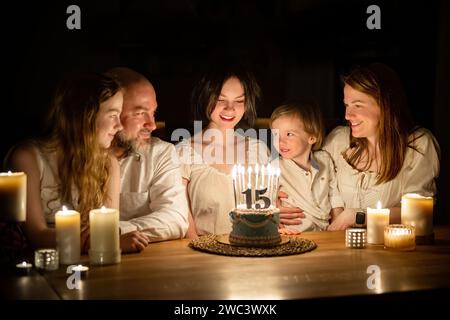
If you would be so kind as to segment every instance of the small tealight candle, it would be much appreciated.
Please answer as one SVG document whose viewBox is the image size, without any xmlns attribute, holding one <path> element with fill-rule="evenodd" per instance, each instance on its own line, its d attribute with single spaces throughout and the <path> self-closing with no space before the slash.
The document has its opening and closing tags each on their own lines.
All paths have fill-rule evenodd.
<svg viewBox="0 0 450 320">
<path fill-rule="evenodd" d="M 30 272 L 32 268 L 32 264 L 25 261 L 22 262 L 16 265 L 16 269 L 18 273 L 18 274 L 23 275 L 29 275 Z"/>
<path fill-rule="evenodd" d="M 377 203 L 377 208 L 367 208 L 367 242 L 370 244 L 384 244 L 384 227 L 389 225 L 390 210 L 381 208 L 381 204 L 379 200 Z"/>
<path fill-rule="evenodd" d="M 347 248 L 365 248 L 366 244 L 366 229 L 362 228 L 349 228 L 347 229 L 346 230 L 346 237 L 345 239 Z"/>
<path fill-rule="evenodd" d="M 415 229 L 413 226 L 398 224 L 394 224 L 385 227 L 384 232 L 384 242 L 385 248 L 399 250 L 404 251 L 415 250 Z"/>
<path fill-rule="evenodd" d="M 80 275 L 84 277 L 87 276 L 88 270 L 89 272 L 89 267 L 82 265 L 77 265 L 72 268 L 72 272 L 80 272 Z"/>
</svg>

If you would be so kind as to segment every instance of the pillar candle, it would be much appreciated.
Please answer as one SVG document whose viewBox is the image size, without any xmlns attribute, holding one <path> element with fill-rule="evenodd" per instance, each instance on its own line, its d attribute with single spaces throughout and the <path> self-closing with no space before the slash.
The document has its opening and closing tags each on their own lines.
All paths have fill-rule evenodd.
<svg viewBox="0 0 450 320">
<path fill-rule="evenodd" d="M 57 212 L 55 216 L 56 238 L 57 248 L 59 256 L 59 262 L 62 264 L 74 264 L 80 262 L 80 213 L 74 210 L 68 210 L 64 205 L 62 210 Z"/>
<path fill-rule="evenodd" d="M 10 172 L 4 173 L 0 173 L 0 221 L 17 222 L 25 221 L 26 217 L 26 174 L 22 172 L 13 172 L 15 173 Z"/>
<path fill-rule="evenodd" d="M 89 251 L 90 263 L 95 265 L 120 263 L 119 223 L 119 211 L 117 210 L 103 207 L 100 209 L 91 210 L 89 215 L 90 227 L 90 249 Z"/>
<path fill-rule="evenodd" d="M 389 209 L 382 209 L 380 201 L 377 202 L 377 208 L 367 208 L 367 242 L 370 244 L 384 244 L 384 227 L 389 225 L 389 221 L 390 211 Z"/>
<path fill-rule="evenodd" d="M 418 194 L 406 194 L 402 196 L 401 205 L 401 223 L 407 225 L 411 225 L 415 227 L 415 236 L 425 236 L 433 234 L 433 197 L 425 197 Z"/>
</svg>

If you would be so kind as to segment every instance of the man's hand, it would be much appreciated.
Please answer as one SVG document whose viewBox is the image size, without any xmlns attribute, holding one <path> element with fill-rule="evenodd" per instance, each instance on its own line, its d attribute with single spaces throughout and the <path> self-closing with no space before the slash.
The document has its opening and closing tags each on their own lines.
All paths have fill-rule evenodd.
<svg viewBox="0 0 450 320">
<path fill-rule="evenodd" d="M 122 252 L 122 253 L 126 253 L 139 252 L 145 249 L 146 245 L 147 247 L 149 243 L 150 242 L 148 238 L 144 233 L 137 231 L 133 231 L 128 233 L 120 235 L 120 245 Z"/>
<path fill-rule="evenodd" d="M 281 204 L 281 200 L 287 198 L 288 198 L 288 196 L 285 192 L 279 191 L 278 193 L 277 204 L 278 209 L 279 207 L 280 213 L 280 224 L 287 225 L 298 225 L 302 223 L 301 218 L 305 218 L 305 216 L 302 209 L 300 208 L 282 207 Z"/>
</svg>

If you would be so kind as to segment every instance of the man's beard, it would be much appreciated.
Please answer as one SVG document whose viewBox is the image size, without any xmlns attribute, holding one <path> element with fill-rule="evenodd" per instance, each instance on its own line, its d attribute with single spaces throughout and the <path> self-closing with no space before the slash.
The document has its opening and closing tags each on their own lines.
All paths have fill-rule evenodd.
<svg viewBox="0 0 450 320">
<path fill-rule="evenodd" d="M 113 141 L 113 145 L 124 150 L 126 154 L 128 154 L 132 152 L 137 152 L 143 149 L 144 149 L 150 145 L 150 141 L 151 139 L 144 140 L 132 139 L 128 138 L 124 135 L 123 131 L 119 131 L 116 135 Z"/>
</svg>

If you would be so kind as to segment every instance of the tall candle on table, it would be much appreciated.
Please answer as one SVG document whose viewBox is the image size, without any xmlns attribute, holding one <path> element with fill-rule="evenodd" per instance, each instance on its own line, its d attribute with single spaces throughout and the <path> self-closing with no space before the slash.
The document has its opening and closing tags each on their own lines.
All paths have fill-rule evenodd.
<svg viewBox="0 0 450 320">
<path fill-rule="evenodd" d="M 22 172 L 12 172 L 10 171 L 6 173 L 0 173 L 0 221 L 15 222 L 20 222 L 25 221 L 26 217 L 26 174 Z"/>
<path fill-rule="evenodd" d="M 427 236 L 433 233 L 433 197 L 425 197 L 418 194 L 406 194 L 402 196 L 401 205 L 401 223 L 407 225 L 411 225 L 415 227 L 415 236 Z"/>
<path fill-rule="evenodd" d="M 91 210 L 89 215 L 90 227 L 90 249 L 89 251 L 90 263 L 96 265 L 120 263 L 119 227 L 119 211 L 117 210 L 103 207 L 100 209 Z"/>
<path fill-rule="evenodd" d="M 384 228 L 389 225 L 390 210 L 381 208 L 381 204 L 379 200 L 377 203 L 377 208 L 367 208 L 367 242 L 370 244 L 384 244 Z"/>
<path fill-rule="evenodd" d="M 57 248 L 59 256 L 59 262 L 62 264 L 74 264 L 80 262 L 80 213 L 74 210 L 68 210 L 64 205 L 62 210 L 57 212 L 55 216 L 56 238 Z"/>
</svg>

